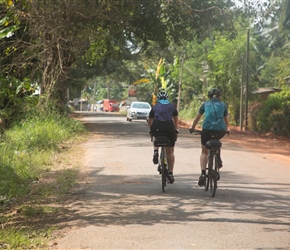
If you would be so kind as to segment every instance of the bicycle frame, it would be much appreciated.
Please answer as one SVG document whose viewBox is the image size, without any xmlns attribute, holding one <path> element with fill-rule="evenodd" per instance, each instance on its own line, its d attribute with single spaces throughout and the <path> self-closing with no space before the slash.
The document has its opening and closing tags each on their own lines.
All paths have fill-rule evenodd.
<svg viewBox="0 0 290 250">
<path fill-rule="evenodd" d="M 166 182 L 166 178 L 168 174 L 167 157 L 166 151 L 166 147 L 169 146 L 169 141 L 167 137 L 165 136 L 157 136 L 154 141 L 154 146 L 157 147 L 161 147 L 159 162 L 159 163 L 161 167 L 161 171 L 162 187 L 162 192 L 165 192 Z"/>
<path fill-rule="evenodd" d="M 217 183 L 219 172 L 219 164 L 217 159 L 218 155 L 220 152 L 221 144 L 220 140 L 215 138 L 210 140 L 206 143 L 206 147 L 209 149 L 208 164 L 206 178 L 206 183 L 205 188 L 206 192 L 209 188 L 212 196 L 213 198 L 215 195 L 217 187 Z"/>
<path fill-rule="evenodd" d="M 210 189 L 211 195 L 213 198 L 215 196 L 217 187 L 217 181 L 219 178 L 219 167 L 220 169 L 218 158 L 222 145 L 220 141 L 220 137 L 219 133 L 217 133 L 213 132 L 211 135 L 211 139 L 207 142 L 205 146 L 209 151 L 208 158 L 208 162 L 207 166 L 205 190 L 208 191 L 208 189 Z M 190 133 L 202 134 L 201 133 L 202 131 L 189 129 Z M 229 135 L 229 131 L 224 132 Z"/>
<path fill-rule="evenodd" d="M 165 192 L 166 182 L 166 177 L 168 173 L 167 160 L 166 150 L 165 147 L 162 146 L 161 149 L 160 158 L 161 170 L 162 186 L 162 192 Z"/>
</svg>

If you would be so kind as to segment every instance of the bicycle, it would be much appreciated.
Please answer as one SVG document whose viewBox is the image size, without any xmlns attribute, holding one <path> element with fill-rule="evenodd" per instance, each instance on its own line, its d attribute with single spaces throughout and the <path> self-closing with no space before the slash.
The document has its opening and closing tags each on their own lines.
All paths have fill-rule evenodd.
<svg viewBox="0 0 290 250">
<path fill-rule="evenodd" d="M 167 179 L 168 171 L 167 160 L 166 147 L 170 145 L 169 140 L 167 136 L 164 136 L 160 135 L 154 138 L 154 146 L 157 147 L 161 147 L 158 165 L 158 169 L 161 169 L 158 171 L 160 171 L 162 183 L 162 192 L 165 192 L 165 188 L 167 183 Z M 151 134 L 151 141 L 153 141 L 153 137 Z"/>
<path fill-rule="evenodd" d="M 209 150 L 208 158 L 208 162 L 206 170 L 206 172 L 205 191 L 209 191 L 207 190 L 210 189 L 211 195 L 213 197 L 215 196 L 217 187 L 217 182 L 220 178 L 219 170 L 221 167 L 222 162 L 220 158 L 220 153 L 222 145 L 219 138 L 220 138 L 220 134 L 215 132 L 211 132 L 211 138 L 205 145 Z M 195 130 L 189 129 L 190 133 L 201 134 L 202 130 Z M 225 133 L 229 135 L 229 131 L 225 131 Z"/>
</svg>

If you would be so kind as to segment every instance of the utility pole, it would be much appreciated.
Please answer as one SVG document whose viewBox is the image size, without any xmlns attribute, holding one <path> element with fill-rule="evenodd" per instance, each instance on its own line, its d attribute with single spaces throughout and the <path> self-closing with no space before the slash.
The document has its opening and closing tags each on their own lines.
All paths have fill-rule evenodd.
<svg viewBox="0 0 290 250">
<path fill-rule="evenodd" d="M 244 78 L 245 63 L 244 61 L 245 59 L 243 55 L 242 60 L 242 64 L 241 69 L 242 67 L 241 78 L 241 84 L 240 101 L 240 131 L 243 131 L 244 113 L 244 109 L 243 107 L 244 99 L 244 84 L 245 76 Z"/>
<path fill-rule="evenodd" d="M 94 111 L 95 111 L 96 99 L 96 79 L 94 82 L 94 89 L 93 102 L 93 106 L 91 110 Z"/>
<path fill-rule="evenodd" d="M 249 44 L 250 32 L 248 27 L 247 32 L 247 44 L 246 61 L 246 87 L 245 110 L 245 130 L 248 130 L 248 107 L 249 89 Z"/>
<path fill-rule="evenodd" d="M 110 99 L 110 82 L 108 82 L 106 83 L 107 87 L 107 99 Z"/>
<path fill-rule="evenodd" d="M 82 111 L 82 100 L 83 94 L 82 96 L 83 91 L 82 89 L 80 99 L 80 111 Z"/>
<path fill-rule="evenodd" d="M 178 94 L 177 107 L 177 111 L 179 111 L 180 107 L 181 91 L 182 87 L 182 83 L 183 67 L 184 63 L 185 55 L 182 55 L 181 65 L 180 76 L 179 87 Z"/>
</svg>

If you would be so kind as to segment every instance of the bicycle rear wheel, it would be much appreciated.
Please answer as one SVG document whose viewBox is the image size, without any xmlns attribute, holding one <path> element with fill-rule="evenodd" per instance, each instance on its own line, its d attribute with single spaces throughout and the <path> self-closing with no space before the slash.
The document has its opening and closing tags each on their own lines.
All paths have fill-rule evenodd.
<svg viewBox="0 0 290 250">
<path fill-rule="evenodd" d="M 166 183 L 167 171 L 166 165 L 165 160 L 166 162 L 165 158 L 166 156 L 165 149 L 163 146 L 161 149 L 160 160 L 161 166 L 162 172 L 161 170 L 162 186 L 162 192 L 165 192 Z"/>
<path fill-rule="evenodd" d="M 207 173 L 206 174 L 205 187 L 205 191 L 208 191 L 209 185 L 209 178 L 208 167 L 206 170 Z"/>
<path fill-rule="evenodd" d="M 212 198 L 213 197 L 215 196 L 217 187 L 217 168 L 218 166 L 217 155 L 214 155 L 213 162 L 214 163 L 212 168 L 209 174 L 210 190 Z"/>
<path fill-rule="evenodd" d="M 208 167 L 206 169 L 206 178 L 205 187 L 205 191 L 208 191 L 210 184 L 210 173 L 213 167 L 213 159 L 212 152 L 210 152 L 208 159 Z"/>
</svg>

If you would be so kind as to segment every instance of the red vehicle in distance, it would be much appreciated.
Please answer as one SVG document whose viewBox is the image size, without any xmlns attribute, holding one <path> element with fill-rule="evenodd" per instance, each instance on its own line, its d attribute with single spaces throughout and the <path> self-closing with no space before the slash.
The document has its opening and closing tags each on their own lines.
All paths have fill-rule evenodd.
<svg viewBox="0 0 290 250">
<path fill-rule="evenodd" d="M 104 99 L 103 102 L 103 111 L 106 112 L 118 112 L 119 110 L 119 106 L 117 101 L 116 100 L 108 99 Z"/>
</svg>

